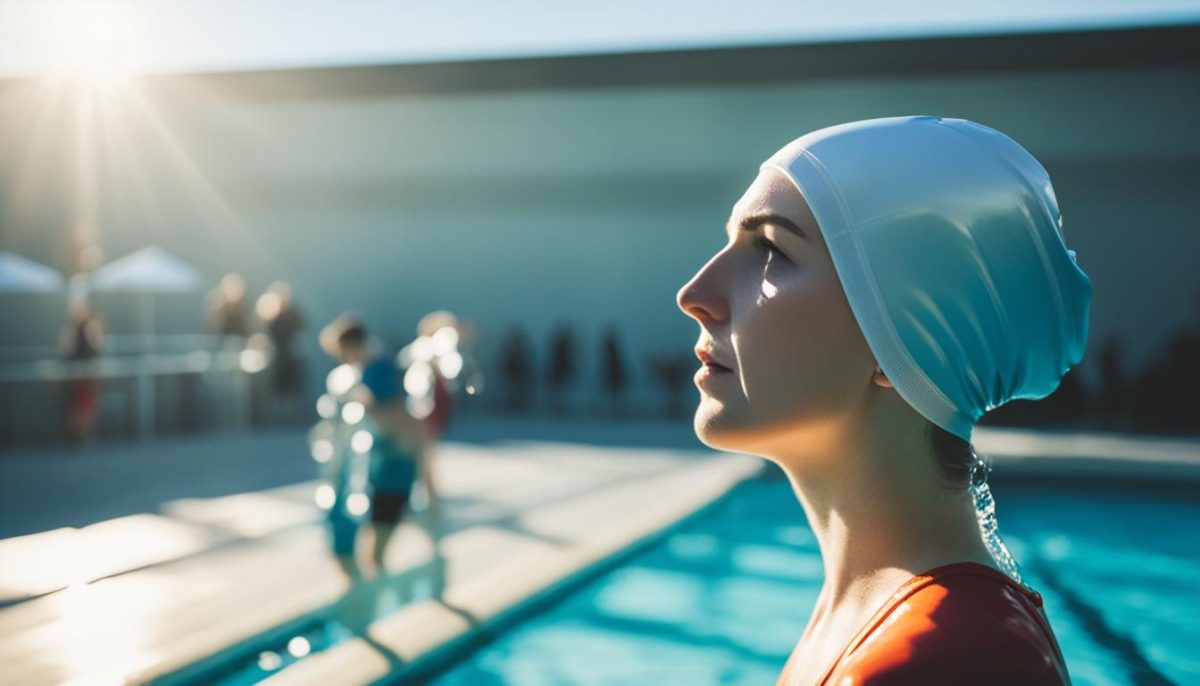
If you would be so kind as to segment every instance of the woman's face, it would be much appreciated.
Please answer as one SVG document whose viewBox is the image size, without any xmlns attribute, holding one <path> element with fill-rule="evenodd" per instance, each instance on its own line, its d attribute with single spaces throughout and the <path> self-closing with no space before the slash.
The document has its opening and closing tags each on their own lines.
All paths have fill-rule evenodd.
<svg viewBox="0 0 1200 686">
<path fill-rule="evenodd" d="M 698 437 L 710 447 L 771 457 L 780 454 L 819 453 L 837 442 L 864 409 L 876 364 L 846 299 L 820 231 L 804 197 L 783 173 L 770 168 L 761 172 L 734 207 L 727 229 L 728 241 L 677 293 L 677 305 L 700 324 L 701 332 L 697 345 L 728 370 L 701 368 L 695 378 L 701 396 L 694 423 Z"/>
</svg>

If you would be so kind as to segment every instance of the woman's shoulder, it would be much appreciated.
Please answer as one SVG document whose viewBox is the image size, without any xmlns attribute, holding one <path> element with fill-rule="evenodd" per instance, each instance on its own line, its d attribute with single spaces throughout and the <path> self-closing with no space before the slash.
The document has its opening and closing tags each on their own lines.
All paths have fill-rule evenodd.
<svg viewBox="0 0 1200 686">
<path fill-rule="evenodd" d="M 839 663 L 827 683 L 879 686 L 895 684 L 930 683 L 1013 684 L 1032 686 L 1069 684 L 1069 677 L 1053 632 L 1041 611 L 1041 595 L 1018 584 L 999 571 L 976 563 L 960 563 L 941 567 L 913 578 L 890 599 Z"/>
</svg>

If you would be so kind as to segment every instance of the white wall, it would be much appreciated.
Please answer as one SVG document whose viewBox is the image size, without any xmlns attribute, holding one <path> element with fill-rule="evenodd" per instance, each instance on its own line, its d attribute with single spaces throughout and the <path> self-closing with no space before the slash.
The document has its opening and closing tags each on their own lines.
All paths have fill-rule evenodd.
<svg viewBox="0 0 1200 686">
<path fill-rule="evenodd" d="M 1106 335 L 1125 342 L 1130 366 L 1142 365 L 1175 327 L 1200 322 L 1200 240 L 1192 225 L 1200 207 L 1194 184 L 1200 170 L 1200 76 L 1190 68 L 1131 67 L 806 81 L 722 86 L 566 89 L 329 100 L 222 97 L 187 79 L 160 81 L 142 98 L 115 102 L 95 131 L 100 178 L 95 212 L 104 250 L 113 258 L 147 243 L 160 244 L 201 267 L 214 281 L 225 271 L 243 271 L 255 290 L 278 278 L 288 280 L 311 320 L 319 323 L 352 306 L 383 331 L 404 336 L 422 312 L 444 306 L 476 320 L 487 340 L 498 342 L 512 323 L 526 326 L 542 353 L 553 323 L 568 319 L 582 335 L 588 362 L 595 361 L 602 325 L 616 321 L 639 372 L 646 354 L 674 350 L 687 355 L 699 331 L 674 305 L 675 290 L 723 243 L 722 222 L 764 158 L 792 138 L 824 125 L 876 116 L 931 114 L 970 118 L 1006 132 L 1041 158 L 1055 182 L 1068 241 L 1095 285 L 1087 374 Z M 53 107 L 33 85 L 10 85 L 0 92 L 0 247 L 49 262 L 60 259 L 65 230 L 79 213 L 76 157 L 78 124 L 69 101 Z M 9 326 L 0 339 L 40 338 L 58 320 L 0 303 Z M 200 327 L 199 312 L 167 312 L 168 327 Z"/>
</svg>

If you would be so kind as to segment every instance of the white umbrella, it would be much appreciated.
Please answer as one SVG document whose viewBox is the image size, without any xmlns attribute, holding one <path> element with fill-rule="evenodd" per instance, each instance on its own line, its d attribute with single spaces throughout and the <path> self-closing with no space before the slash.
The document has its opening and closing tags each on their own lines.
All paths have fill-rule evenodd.
<svg viewBox="0 0 1200 686">
<path fill-rule="evenodd" d="M 135 292 L 140 294 L 141 310 L 139 317 L 144 338 L 144 354 L 151 354 L 153 350 L 154 314 L 152 297 L 154 292 L 185 292 L 197 289 L 203 277 L 195 268 L 157 246 L 149 246 L 101 266 L 92 272 L 89 279 L 91 289 L 97 291 L 122 292 Z M 153 385 L 149 361 L 141 366 L 143 371 L 139 376 L 139 432 L 144 439 L 152 434 Z"/>
<path fill-rule="evenodd" d="M 103 291 L 170 292 L 184 292 L 194 290 L 199 286 L 202 276 L 197 270 L 165 250 L 156 246 L 149 246 L 100 267 L 92 272 L 90 279 L 92 289 Z"/>
<path fill-rule="evenodd" d="M 0 292 L 52 292 L 60 290 L 63 285 L 63 279 L 58 271 L 13 253 L 5 251 L 0 251 Z"/>
</svg>

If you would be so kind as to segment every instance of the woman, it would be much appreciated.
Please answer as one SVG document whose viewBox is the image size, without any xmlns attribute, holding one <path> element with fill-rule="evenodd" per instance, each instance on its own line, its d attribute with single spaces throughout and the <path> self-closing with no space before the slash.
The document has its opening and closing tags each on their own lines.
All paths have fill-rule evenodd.
<svg viewBox="0 0 1200 686">
<path fill-rule="evenodd" d="M 677 304 L 702 327 L 696 354 L 705 364 L 695 378 L 701 393 L 694 428 L 705 445 L 765 457 L 783 468 L 817 538 L 824 561 L 824 582 L 811 618 L 778 679 L 781 684 L 1069 684 L 1068 672 L 1036 591 L 1026 586 L 997 533 L 985 471 L 970 445 L 973 426 L 985 412 L 1012 399 L 1045 397 L 1084 355 L 1092 285 L 1064 244 L 1056 199 L 1045 170 L 1028 152 L 998 131 L 961 119 L 915 116 L 863 120 L 818 130 L 789 143 L 761 165 L 760 174 L 732 210 L 728 242 L 677 294 Z"/>
</svg>

